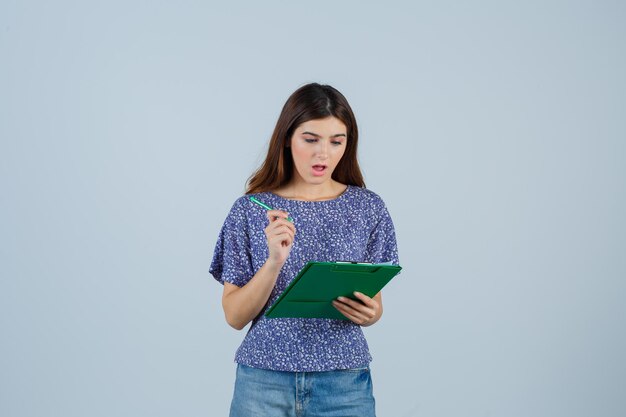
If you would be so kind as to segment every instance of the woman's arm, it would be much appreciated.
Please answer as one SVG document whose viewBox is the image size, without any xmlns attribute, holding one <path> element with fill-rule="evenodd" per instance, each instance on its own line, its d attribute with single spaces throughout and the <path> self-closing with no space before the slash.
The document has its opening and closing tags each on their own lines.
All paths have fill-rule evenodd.
<svg viewBox="0 0 626 417">
<path fill-rule="evenodd" d="M 227 323 L 232 327 L 238 330 L 242 329 L 253 319 L 259 314 L 269 297 L 276 282 L 281 266 L 273 265 L 266 262 L 248 283 L 242 287 L 226 282 L 224 284 L 224 290 L 222 299 L 222 303 Z"/>
<path fill-rule="evenodd" d="M 267 215 L 270 222 L 265 231 L 269 252 L 269 256 L 265 263 L 250 280 L 242 288 L 225 281 L 222 302 L 226 320 L 229 325 L 238 330 L 242 329 L 259 314 L 266 303 L 275 285 L 278 275 L 290 252 L 295 234 L 295 226 L 290 222 L 286 220 L 288 213 L 277 210 L 269 210 Z"/>
</svg>

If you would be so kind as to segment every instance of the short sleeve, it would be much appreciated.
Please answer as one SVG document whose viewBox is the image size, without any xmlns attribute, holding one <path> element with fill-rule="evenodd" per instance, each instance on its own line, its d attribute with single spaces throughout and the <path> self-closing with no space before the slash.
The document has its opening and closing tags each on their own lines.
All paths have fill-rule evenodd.
<svg viewBox="0 0 626 417">
<path fill-rule="evenodd" d="M 221 283 L 228 282 L 241 287 L 249 281 L 254 274 L 249 240 L 248 225 L 245 207 L 242 203 L 242 197 L 235 202 L 227 216 L 219 233 L 212 260 L 209 271 L 217 281 Z"/>
<path fill-rule="evenodd" d="M 377 210 L 379 214 L 377 222 L 370 235 L 366 249 L 366 262 L 377 263 L 390 263 L 394 265 L 399 265 L 399 261 L 395 231 L 392 219 L 384 203 L 380 199 L 380 206 Z"/>
</svg>

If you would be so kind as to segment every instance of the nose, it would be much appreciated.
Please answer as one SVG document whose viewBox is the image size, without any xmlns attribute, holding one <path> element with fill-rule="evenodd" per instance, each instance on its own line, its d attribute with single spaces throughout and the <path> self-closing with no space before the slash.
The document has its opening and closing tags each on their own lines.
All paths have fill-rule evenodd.
<svg viewBox="0 0 626 417">
<path fill-rule="evenodd" d="M 317 155 L 319 159 L 324 160 L 328 158 L 328 150 L 329 146 L 328 141 L 324 140 L 320 140 L 318 143 L 319 145 L 317 151 Z"/>
</svg>

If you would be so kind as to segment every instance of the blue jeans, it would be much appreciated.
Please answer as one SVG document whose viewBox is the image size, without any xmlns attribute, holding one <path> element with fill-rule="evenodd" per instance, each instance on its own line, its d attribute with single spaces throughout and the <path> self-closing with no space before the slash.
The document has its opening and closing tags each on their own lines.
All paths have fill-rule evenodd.
<svg viewBox="0 0 626 417">
<path fill-rule="evenodd" d="M 369 368 L 320 372 L 287 372 L 258 369 L 238 364 L 234 392 L 229 417 L 352 417 L 375 417 L 375 405 Z"/>
</svg>

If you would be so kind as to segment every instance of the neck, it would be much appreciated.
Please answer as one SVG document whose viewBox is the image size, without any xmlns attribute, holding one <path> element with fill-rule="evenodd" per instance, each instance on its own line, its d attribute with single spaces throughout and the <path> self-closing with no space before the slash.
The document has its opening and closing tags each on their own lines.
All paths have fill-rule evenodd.
<svg viewBox="0 0 626 417">
<path fill-rule="evenodd" d="M 312 201 L 321 200 L 333 199 L 337 197 L 345 191 L 346 186 L 333 180 L 331 180 L 321 184 L 313 184 L 301 183 L 294 181 L 286 185 L 279 193 L 284 197 L 292 199 Z"/>
</svg>

